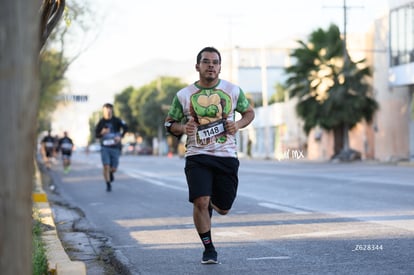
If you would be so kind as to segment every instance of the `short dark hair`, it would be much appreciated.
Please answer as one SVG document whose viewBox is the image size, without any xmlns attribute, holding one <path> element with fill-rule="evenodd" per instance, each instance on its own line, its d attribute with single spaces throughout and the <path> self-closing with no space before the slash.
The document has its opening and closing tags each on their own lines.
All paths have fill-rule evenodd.
<svg viewBox="0 0 414 275">
<path fill-rule="evenodd" d="M 219 62 L 221 63 L 221 55 L 220 53 L 216 48 L 212 47 L 206 47 L 204 48 L 198 53 L 196 61 L 198 65 L 199 64 L 200 64 L 203 51 L 204 52 L 213 52 L 218 54 L 219 58 Z"/>
<path fill-rule="evenodd" d="M 105 107 L 113 109 L 113 105 L 109 103 L 106 103 L 102 106 Z"/>
</svg>

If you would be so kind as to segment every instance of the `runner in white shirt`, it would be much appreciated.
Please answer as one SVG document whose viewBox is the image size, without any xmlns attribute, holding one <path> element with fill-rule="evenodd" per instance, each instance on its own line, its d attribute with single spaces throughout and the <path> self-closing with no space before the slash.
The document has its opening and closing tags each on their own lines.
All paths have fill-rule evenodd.
<svg viewBox="0 0 414 275">
<path fill-rule="evenodd" d="M 238 182 L 238 172 L 239 162 L 237 157 L 236 132 L 251 123 L 254 118 L 254 112 L 240 87 L 227 81 L 219 79 L 221 67 L 221 56 L 219 51 L 212 47 L 206 47 L 200 51 L 197 57 L 195 68 L 199 73 L 199 80 L 177 92 L 174 98 L 165 122 L 165 127 L 170 134 L 179 137 L 183 134 L 187 134 L 185 172 L 189 189 L 189 200 L 193 205 L 193 218 L 196 229 L 204 246 L 204 250 L 201 263 L 218 263 L 217 254 L 211 238 L 211 221 L 212 209 L 222 215 L 228 214 L 236 197 Z M 235 111 L 241 113 L 241 118 L 235 122 Z"/>
</svg>

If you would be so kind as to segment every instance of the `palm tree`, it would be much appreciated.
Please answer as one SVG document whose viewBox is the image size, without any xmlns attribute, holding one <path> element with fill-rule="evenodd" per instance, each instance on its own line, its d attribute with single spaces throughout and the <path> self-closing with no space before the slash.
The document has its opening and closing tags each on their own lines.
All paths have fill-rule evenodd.
<svg viewBox="0 0 414 275">
<path fill-rule="evenodd" d="M 308 135 L 312 128 L 319 126 L 324 129 L 333 131 L 335 139 L 334 156 L 343 159 L 349 159 L 350 155 L 354 151 L 349 148 L 348 132 L 359 122 L 364 119 L 370 123 L 379 105 L 373 97 L 370 86 L 367 81 L 371 74 L 370 70 L 366 63 L 365 59 L 353 62 L 345 49 L 338 26 L 331 24 L 327 31 L 318 29 L 310 34 L 308 43 L 299 40 L 300 47 L 292 51 L 291 55 L 297 62 L 284 70 L 288 74 L 287 87 L 291 96 L 299 99 L 296 109 L 298 114 L 304 121 L 304 130 Z"/>
</svg>

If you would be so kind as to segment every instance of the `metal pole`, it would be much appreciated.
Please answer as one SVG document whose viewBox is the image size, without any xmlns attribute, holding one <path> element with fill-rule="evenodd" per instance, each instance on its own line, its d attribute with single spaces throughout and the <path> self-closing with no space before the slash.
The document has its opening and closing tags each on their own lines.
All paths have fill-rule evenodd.
<svg viewBox="0 0 414 275">
<path fill-rule="evenodd" d="M 345 77 L 347 76 L 347 72 L 349 63 L 347 49 L 347 33 L 346 29 L 347 21 L 347 12 L 348 6 L 347 8 L 346 0 L 343 0 L 344 24 L 343 29 L 344 27 L 344 43 L 343 41 L 344 46 L 343 51 L 344 65 L 344 69 Z M 343 132 L 343 147 L 344 151 L 349 151 L 349 127 L 348 125 L 344 125 Z"/>
<path fill-rule="evenodd" d="M 262 99 L 263 107 L 267 112 L 268 102 L 267 79 L 267 71 L 266 52 L 266 48 L 263 46 L 261 50 L 261 71 L 262 93 Z M 265 158 L 269 160 L 269 153 L 270 149 L 269 144 L 269 128 L 270 126 L 268 120 L 268 116 L 266 116 L 266 120 L 267 120 L 264 125 L 264 138 L 265 154 Z"/>
</svg>

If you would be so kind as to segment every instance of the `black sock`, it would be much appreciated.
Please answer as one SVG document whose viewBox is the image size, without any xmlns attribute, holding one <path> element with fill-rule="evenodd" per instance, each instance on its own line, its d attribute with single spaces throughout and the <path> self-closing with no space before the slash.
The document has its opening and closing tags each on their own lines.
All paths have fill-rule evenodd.
<svg viewBox="0 0 414 275">
<path fill-rule="evenodd" d="M 204 233 L 199 233 L 199 235 L 204 246 L 206 250 L 209 249 L 214 248 L 214 246 L 211 237 L 211 231 L 209 230 L 208 232 Z"/>
</svg>

